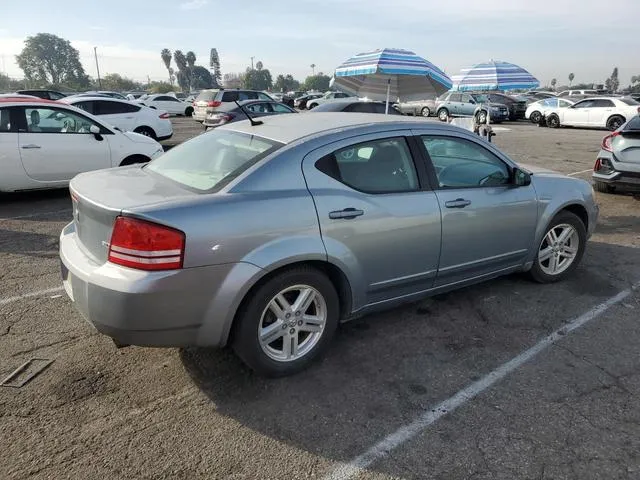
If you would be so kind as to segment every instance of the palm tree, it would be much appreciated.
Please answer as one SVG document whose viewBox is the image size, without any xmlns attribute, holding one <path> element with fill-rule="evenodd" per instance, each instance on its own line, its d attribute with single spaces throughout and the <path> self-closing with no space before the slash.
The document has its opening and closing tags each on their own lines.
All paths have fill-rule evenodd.
<svg viewBox="0 0 640 480">
<path fill-rule="evenodd" d="M 552 89 L 554 89 L 554 91 L 557 83 L 557 79 L 555 78 L 554 77 L 551 81 L 550 86 L 551 84 Z"/>
<path fill-rule="evenodd" d="M 316 64 L 311 64 L 310 66 L 312 69 L 312 76 L 315 76 L 315 70 Z"/>
<path fill-rule="evenodd" d="M 193 70 L 196 60 L 196 56 L 194 52 L 192 51 L 188 51 L 185 57 L 187 64 L 188 69 L 189 91 L 191 91 L 192 86 Z"/>
<path fill-rule="evenodd" d="M 161 57 L 169 74 L 170 83 L 173 84 L 171 70 L 170 72 L 171 67 L 170 66 L 172 58 L 172 53 L 169 49 L 165 48 L 161 51 Z"/>
<path fill-rule="evenodd" d="M 571 86 L 572 82 L 573 81 L 575 77 L 574 73 L 570 73 L 568 77 L 569 81 L 569 86 Z"/>
</svg>

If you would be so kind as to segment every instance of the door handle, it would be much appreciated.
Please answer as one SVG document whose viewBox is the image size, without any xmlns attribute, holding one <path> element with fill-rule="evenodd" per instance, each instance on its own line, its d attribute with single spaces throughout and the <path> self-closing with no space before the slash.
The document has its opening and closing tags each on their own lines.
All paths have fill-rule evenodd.
<svg viewBox="0 0 640 480">
<path fill-rule="evenodd" d="M 471 204 L 471 201 L 465 199 L 459 198 L 453 201 L 449 201 L 445 202 L 446 209 L 447 208 L 463 208 Z"/>
<path fill-rule="evenodd" d="M 34 144 L 29 144 L 25 145 L 22 145 L 21 148 L 24 149 L 38 149 L 42 148 L 38 145 Z"/>
<path fill-rule="evenodd" d="M 329 219 L 352 219 L 356 217 L 361 216 L 365 213 L 363 210 L 352 208 L 346 208 L 339 211 L 333 211 L 329 212 Z"/>
</svg>

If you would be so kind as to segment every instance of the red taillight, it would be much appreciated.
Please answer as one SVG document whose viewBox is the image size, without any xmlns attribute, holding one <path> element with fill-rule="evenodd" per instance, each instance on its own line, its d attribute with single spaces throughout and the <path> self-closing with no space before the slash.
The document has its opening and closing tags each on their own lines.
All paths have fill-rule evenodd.
<svg viewBox="0 0 640 480">
<path fill-rule="evenodd" d="M 598 172 L 601 168 L 601 162 L 600 158 L 597 158 L 593 168 L 594 172 Z"/>
<path fill-rule="evenodd" d="M 135 218 L 118 216 L 115 221 L 108 254 L 108 260 L 116 264 L 140 270 L 169 270 L 182 268 L 185 242 L 185 236 L 183 232 L 172 228 Z"/>
<path fill-rule="evenodd" d="M 614 132 L 604 137 L 602 141 L 601 146 L 602 149 L 607 151 L 612 152 L 612 144 L 613 138 L 614 138 L 619 135 L 620 135 L 620 132 L 614 131 Z"/>
<path fill-rule="evenodd" d="M 210 107 L 217 107 L 221 105 L 223 103 L 219 101 L 209 101 L 208 103 L 207 101 L 207 106 Z"/>
<path fill-rule="evenodd" d="M 159 117 L 159 118 L 164 119 L 169 119 L 169 114 L 165 112 L 165 113 L 160 114 Z"/>
<path fill-rule="evenodd" d="M 236 117 L 232 114 L 222 114 L 220 117 L 223 122 L 228 122 L 234 119 Z"/>
</svg>

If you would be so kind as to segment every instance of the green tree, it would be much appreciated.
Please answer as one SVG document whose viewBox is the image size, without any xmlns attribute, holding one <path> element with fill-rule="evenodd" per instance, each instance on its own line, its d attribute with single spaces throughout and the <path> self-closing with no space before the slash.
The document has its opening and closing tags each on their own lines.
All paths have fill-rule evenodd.
<svg viewBox="0 0 640 480">
<path fill-rule="evenodd" d="M 154 81 L 149 85 L 149 89 L 151 93 L 167 93 L 172 92 L 174 88 L 173 85 L 167 82 L 160 82 Z"/>
<path fill-rule="evenodd" d="M 80 61 L 78 50 L 73 47 L 69 41 L 55 35 L 46 33 L 38 33 L 37 35 L 27 37 L 24 48 L 16 58 L 18 65 L 23 71 L 26 79 L 40 86 L 48 85 L 57 86 L 63 85 L 76 88 L 86 88 L 89 84 L 89 79 Z"/>
<path fill-rule="evenodd" d="M 183 91 L 189 91 L 189 83 L 188 66 L 186 57 L 181 50 L 175 50 L 173 56 L 174 61 L 178 69 L 176 76 L 178 83 L 180 87 Z"/>
<path fill-rule="evenodd" d="M 216 48 L 212 48 L 210 58 L 210 67 L 213 72 L 213 78 L 215 82 L 218 86 L 221 85 L 222 80 L 222 76 L 219 56 Z"/>
<path fill-rule="evenodd" d="M 161 58 L 169 74 L 169 83 L 173 85 L 173 72 L 171 66 L 172 54 L 170 50 L 166 48 L 164 48 L 161 52 Z"/>
<path fill-rule="evenodd" d="M 569 85 L 570 87 L 575 77 L 574 73 L 570 73 L 568 77 L 569 81 Z"/>
<path fill-rule="evenodd" d="M 256 62 L 256 69 L 252 69 L 248 67 L 244 76 L 244 87 L 248 89 L 259 90 L 266 90 L 272 87 L 273 83 L 271 74 L 269 70 L 265 69 L 261 61 Z"/>
<path fill-rule="evenodd" d="M 557 79 L 555 78 L 554 77 L 551 81 L 550 86 L 551 84 L 552 89 L 555 89 L 557 83 Z"/>
<path fill-rule="evenodd" d="M 298 90 L 300 87 L 300 82 L 294 79 L 291 74 L 284 75 L 280 74 L 276 79 L 276 81 L 273 87 L 275 91 L 284 92 L 295 90 Z"/>
<path fill-rule="evenodd" d="M 316 75 L 307 77 L 304 83 L 304 89 L 307 90 L 321 91 L 325 91 L 329 89 L 329 84 L 332 78 L 328 76 L 321 72 Z"/>
<path fill-rule="evenodd" d="M 211 73 L 205 67 L 199 66 L 194 66 L 192 70 L 192 76 L 191 81 L 193 89 L 203 89 L 214 88 L 215 84 L 214 79 Z"/>
<path fill-rule="evenodd" d="M 25 87 L 25 82 L 23 81 L 11 79 L 9 76 L 3 73 L 0 73 L 0 92 L 7 91 L 13 91 L 21 89 Z"/>
<path fill-rule="evenodd" d="M 236 88 L 240 88 L 244 86 L 244 74 L 240 73 L 228 73 L 223 75 L 223 83 L 224 87 L 229 89 Z"/>
<path fill-rule="evenodd" d="M 192 87 L 193 75 L 193 68 L 195 67 L 196 57 L 195 53 L 192 51 L 188 51 L 185 57 L 185 58 L 187 62 L 187 71 L 189 83 L 189 89 L 186 91 L 191 91 Z"/>
<path fill-rule="evenodd" d="M 112 73 L 104 76 L 101 80 L 103 89 L 108 90 L 117 91 L 140 90 L 144 88 L 140 83 L 128 78 L 122 76 L 116 73 Z"/>
<path fill-rule="evenodd" d="M 618 69 L 619 68 L 615 67 L 611 75 L 605 82 L 605 88 L 609 91 L 614 93 L 618 90 L 619 86 Z"/>
</svg>

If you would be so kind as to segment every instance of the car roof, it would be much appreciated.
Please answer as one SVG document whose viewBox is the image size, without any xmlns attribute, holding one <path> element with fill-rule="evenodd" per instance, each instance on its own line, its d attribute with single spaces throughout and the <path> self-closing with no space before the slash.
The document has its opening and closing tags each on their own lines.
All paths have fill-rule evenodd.
<svg viewBox="0 0 640 480">
<path fill-rule="evenodd" d="M 35 104 L 60 104 L 60 102 L 54 100 L 44 99 L 37 97 L 30 98 L 24 97 L 13 96 L 11 97 L 0 97 L 0 104 L 22 104 L 26 103 Z"/>
<path fill-rule="evenodd" d="M 129 101 L 119 98 L 114 97 L 97 95 L 93 96 L 88 95 L 84 96 L 72 96 L 63 98 L 58 101 L 64 103 L 69 103 L 69 104 L 73 101 L 93 101 L 97 100 L 102 101 L 111 101 L 129 103 L 133 103 Z"/>
<path fill-rule="evenodd" d="M 264 117 L 259 118 L 263 123 L 253 127 L 250 122 L 244 121 L 231 123 L 217 128 L 240 132 L 263 137 L 287 144 L 310 135 L 374 124 L 387 124 L 395 126 L 406 125 L 407 128 L 412 128 L 417 124 L 426 125 L 430 128 L 451 128 L 448 124 L 437 122 L 432 122 L 419 117 L 408 117 L 390 116 L 372 113 L 319 112 L 301 115 L 287 114 Z"/>
</svg>

